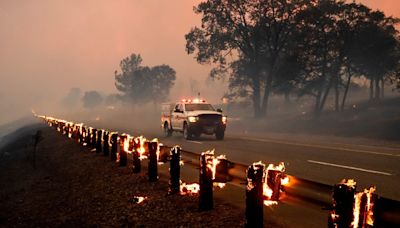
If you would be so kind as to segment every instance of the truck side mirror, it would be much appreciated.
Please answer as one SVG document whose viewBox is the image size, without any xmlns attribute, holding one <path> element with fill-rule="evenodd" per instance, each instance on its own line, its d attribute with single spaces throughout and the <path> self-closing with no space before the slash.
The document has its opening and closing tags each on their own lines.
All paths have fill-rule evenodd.
<svg viewBox="0 0 400 228">
<path fill-rule="evenodd" d="M 218 112 L 222 113 L 223 112 L 222 109 L 218 108 L 217 111 Z"/>
</svg>

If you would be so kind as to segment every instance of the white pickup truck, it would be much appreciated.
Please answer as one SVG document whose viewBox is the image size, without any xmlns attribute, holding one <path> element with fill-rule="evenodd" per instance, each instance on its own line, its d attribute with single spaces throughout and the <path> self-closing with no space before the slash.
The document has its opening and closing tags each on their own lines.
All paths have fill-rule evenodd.
<svg viewBox="0 0 400 228">
<path fill-rule="evenodd" d="M 213 135 L 214 133 L 217 140 L 223 140 L 224 138 L 227 120 L 227 117 L 222 114 L 222 109 L 215 110 L 212 105 L 200 99 L 195 99 L 193 100 L 183 100 L 175 104 L 166 103 L 162 104 L 162 108 L 161 125 L 165 136 L 171 136 L 173 132 L 182 132 L 185 139 L 191 139 L 200 137 L 201 134 Z"/>
</svg>

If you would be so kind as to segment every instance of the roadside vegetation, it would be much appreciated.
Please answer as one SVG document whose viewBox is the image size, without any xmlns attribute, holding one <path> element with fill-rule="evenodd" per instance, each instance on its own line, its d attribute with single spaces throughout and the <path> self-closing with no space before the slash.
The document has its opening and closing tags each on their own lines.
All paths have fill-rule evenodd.
<svg viewBox="0 0 400 228">
<path fill-rule="evenodd" d="M 400 68 L 400 47 L 399 36 L 396 26 L 400 20 L 386 16 L 382 11 L 374 11 L 362 4 L 336 0 L 297 0 L 293 1 L 281 0 L 272 1 L 266 0 L 245 1 L 235 0 L 223 0 L 213 1 L 209 0 L 201 2 L 194 11 L 201 16 L 201 26 L 192 28 L 186 36 L 186 49 L 189 54 L 193 54 L 200 64 L 212 64 L 216 66 L 209 74 L 212 78 L 229 80 L 229 91 L 226 96 L 229 100 L 244 99 L 251 100 L 254 116 L 258 118 L 265 117 L 270 108 L 269 102 L 272 95 L 284 95 L 288 100 L 291 95 L 299 97 L 307 96 L 313 98 L 313 116 L 318 119 L 326 107 L 328 96 L 334 96 L 334 110 L 339 113 L 345 109 L 350 89 L 356 78 L 369 82 L 370 93 L 369 100 L 373 103 L 378 103 L 384 96 L 385 84 L 392 85 L 399 82 Z"/>
</svg>

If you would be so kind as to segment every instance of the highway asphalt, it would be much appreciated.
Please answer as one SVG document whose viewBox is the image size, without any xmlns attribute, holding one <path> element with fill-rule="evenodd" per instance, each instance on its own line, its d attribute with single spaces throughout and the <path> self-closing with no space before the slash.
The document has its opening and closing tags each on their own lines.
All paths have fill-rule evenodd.
<svg viewBox="0 0 400 228">
<path fill-rule="evenodd" d="M 325 141 L 302 140 L 297 139 L 295 134 L 293 138 L 279 139 L 254 134 L 252 135 L 232 132 L 228 133 L 223 141 L 219 141 L 211 136 L 202 136 L 198 139 L 189 141 L 184 139 L 181 133 L 175 133 L 170 137 L 164 137 L 161 129 L 152 128 L 147 130 L 137 129 L 128 126 L 109 125 L 101 122 L 86 123 L 95 127 L 115 130 L 119 132 L 124 132 L 134 136 L 143 135 L 148 138 L 159 138 L 162 143 L 170 146 L 179 145 L 185 150 L 200 153 L 207 150 L 214 149 L 216 154 L 225 154 L 229 160 L 239 163 L 248 164 L 259 161 L 266 163 L 275 163 L 284 162 L 286 167 L 286 172 L 291 175 L 301 178 L 319 182 L 324 184 L 333 185 L 345 178 L 356 179 L 358 191 L 373 185 L 377 187 L 377 193 L 382 196 L 396 200 L 400 200 L 400 147 L 389 145 L 382 145 L 359 141 L 352 143 L 348 140 L 344 143 L 339 143 L 336 141 L 329 141 L 329 137 Z"/>
<path fill-rule="evenodd" d="M 222 141 L 217 141 L 210 137 L 203 137 L 199 139 L 191 141 L 184 140 L 178 133 L 169 138 L 161 138 L 161 141 L 168 145 L 180 145 L 186 150 L 196 152 L 200 152 L 211 149 L 215 149 L 216 154 L 226 154 L 229 160 L 244 164 L 250 164 L 257 161 L 262 161 L 265 163 L 275 163 L 284 162 L 286 167 L 286 172 L 294 176 L 326 184 L 332 185 L 345 178 L 351 178 L 357 181 L 359 191 L 366 187 L 373 185 L 377 187 L 377 193 L 390 199 L 400 200 L 400 150 L 389 148 L 379 148 L 375 147 L 369 148 L 363 145 L 338 145 L 314 144 L 249 137 L 233 136 L 228 136 Z"/>
</svg>

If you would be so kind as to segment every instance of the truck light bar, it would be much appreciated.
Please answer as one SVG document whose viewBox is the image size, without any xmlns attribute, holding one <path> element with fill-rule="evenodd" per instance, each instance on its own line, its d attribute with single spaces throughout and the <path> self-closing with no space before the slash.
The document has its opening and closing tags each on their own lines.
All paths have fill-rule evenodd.
<svg viewBox="0 0 400 228">
<path fill-rule="evenodd" d="M 206 101 L 202 99 L 192 99 L 194 100 L 190 99 L 182 99 L 181 101 L 184 103 L 206 103 Z"/>
</svg>

